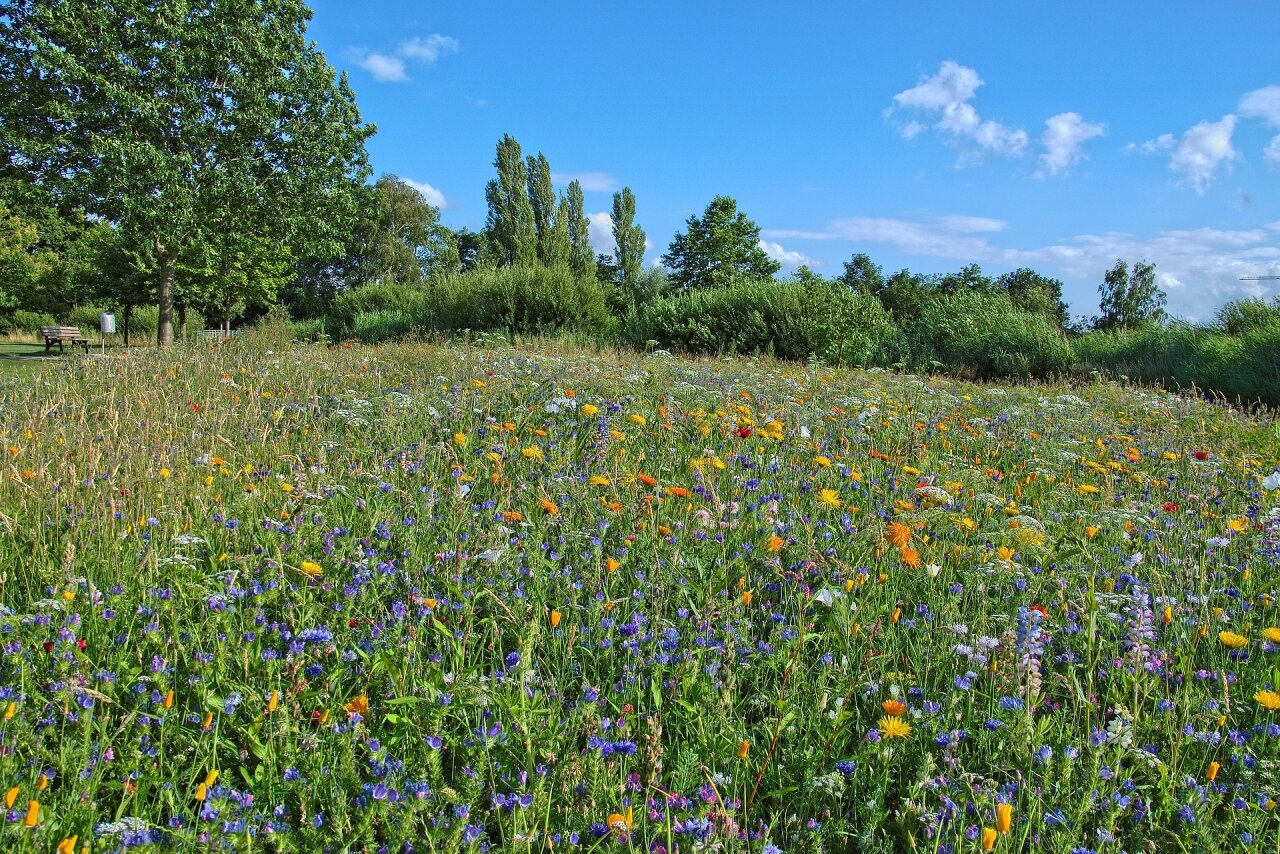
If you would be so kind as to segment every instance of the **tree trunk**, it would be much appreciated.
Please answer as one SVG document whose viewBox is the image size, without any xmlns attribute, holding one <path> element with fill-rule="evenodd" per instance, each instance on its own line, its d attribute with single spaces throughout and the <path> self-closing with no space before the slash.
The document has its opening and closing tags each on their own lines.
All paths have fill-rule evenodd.
<svg viewBox="0 0 1280 854">
<path fill-rule="evenodd" d="M 133 307 L 131 303 L 125 303 L 123 311 L 123 317 L 122 324 L 123 330 L 124 348 L 128 349 L 130 341 L 130 324 L 132 309 Z"/>
<path fill-rule="evenodd" d="M 173 344 L 174 284 L 177 255 L 171 250 L 160 248 L 159 252 L 160 272 L 158 295 L 157 345 L 162 347 Z"/>
<path fill-rule="evenodd" d="M 179 333 L 181 340 L 186 341 L 187 337 L 187 310 L 185 304 L 177 306 Z"/>
</svg>

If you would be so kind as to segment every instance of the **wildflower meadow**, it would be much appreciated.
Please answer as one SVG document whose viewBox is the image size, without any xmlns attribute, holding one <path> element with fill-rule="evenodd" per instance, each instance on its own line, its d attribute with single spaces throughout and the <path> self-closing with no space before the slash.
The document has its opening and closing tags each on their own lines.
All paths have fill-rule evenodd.
<svg viewBox="0 0 1280 854">
<path fill-rule="evenodd" d="M 1273 417 L 1115 384 L 990 386 L 760 359 L 692 360 L 543 341 L 322 346 L 258 332 L 216 348 L 188 346 L 48 364 L 32 375 L 1 379 L 0 610 L 0 848 L 9 851 L 604 851 L 665 852 L 1275 850 L 1280 843 L 1280 590 L 1280 442 Z"/>
</svg>

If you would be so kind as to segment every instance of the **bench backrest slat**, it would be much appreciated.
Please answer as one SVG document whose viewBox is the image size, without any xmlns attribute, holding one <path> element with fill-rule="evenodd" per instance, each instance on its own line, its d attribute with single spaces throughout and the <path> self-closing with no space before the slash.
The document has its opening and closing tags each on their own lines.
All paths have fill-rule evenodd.
<svg viewBox="0 0 1280 854">
<path fill-rule="evenodd" d="M 73 337 L 77 338 L 84 337 L 81 331 L 78 327 L 47 326 L 41 328 L 41 335 L 47 337 Z"/>
</svg>

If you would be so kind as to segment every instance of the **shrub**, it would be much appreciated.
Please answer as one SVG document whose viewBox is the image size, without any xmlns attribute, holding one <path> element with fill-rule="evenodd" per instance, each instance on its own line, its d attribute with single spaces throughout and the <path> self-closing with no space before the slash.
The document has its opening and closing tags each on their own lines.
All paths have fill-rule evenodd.
<svg viewBox="0 0 1280 854">
<path fill-rule="evenodd" d="M 37 312 L 25 310 L 17 310 L 10 317 L 3 320 L 4 331 L 36 335 L 42 326 L 56 325 L 56 321 L 53 315 L 45 312 Z"/>
<path fill-rule="evenodd" d="M 429 311 L 417 315 L 422 326 L 442 330 L 503 331 L 515 334 L 538 334 L 572 330 L 592 333 L 605 338 L 613 337 L 616 324 L 606 305 L 606 288 L 594 279 L 574 277 L 569 270 L 538 267 L 479 269 L 432 284 Z"/>
<path fill-rule="evenodd" d="M 1048 378 L 1069 372 L 1074 359 L 1073 351 L 1062 334 L 1044 314 L 1028 312 L 1014 305 L 1006 293 L 960 292 L 931 299 L 923 312 L 911 325 L 908 331 L 912 361 L 920 367 L 936 362 L 950 369 L 970 373 L 981 379 L 1019 379 Z"/>
<path fill-rule="evenodd" d="M 1228 303 L 1219 310 L 1216 320 L 1221 329 L 1230 335 L 1240 335 L 1268 330 L 1280 330 L 1280 297 L 1276 297 L 1270 302 L 1256 298 L 1239 300 Z"/>
<path fill-rule="evenodd" d="M 818 358 L 833 363 L 868 366 L 890 364 L 904 353 L 904 340 L 877 299 L 831 284 L 815 285 L 764 280 L 745 282 L 713 290 L 696 290 L 649 302 L 630 318 L 625 335 L 632 345 L 643 346 L 651 341 L 664 348 L 692 353 L 767 353 L 783 358 L 799 359 Z"/>
<path fill-rule="evenodd" d="M 346 291 L 336 298 L 326 318 L 326 332 L 333 339 L 346 338 L 355 335 L 357 316 L 368 313 L 398 313 L 410 318 L 424 316 L 430 312 L 430 293 L 426 288 L 400 285 L 372 285 Z"/>
</svg>

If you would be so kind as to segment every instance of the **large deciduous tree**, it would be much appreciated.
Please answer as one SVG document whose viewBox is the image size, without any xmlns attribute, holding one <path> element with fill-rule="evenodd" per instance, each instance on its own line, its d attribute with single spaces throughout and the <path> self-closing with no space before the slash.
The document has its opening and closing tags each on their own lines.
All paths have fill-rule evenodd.
<svg viewBox="0 0 1280 854">
<path fill-rule="evenodd" d="M 0 20 L 0 141 L 7 164 L 22 167 L 88 212 L 118 224 L 125 239 L 155 256 L 159 344 L 171 343 L 180 260 L 193 253 L 234 250 L 246 258 L 269 246 L 285 260 L 336 254 L 354 224 L 358 189 L 368 173 L 365 141 L 374 129 L 362 122 L 346 77 L 338 78 L 316 46 L 304 38 L 310 10 L 299 0 L 11 0 Z"/>
<path fill-rule="evenodd" d="M 737 209 L 737 202 L 730 197 L 718 196 L 708 206 L 701 217 L 691 216 L 686 223 L 686 231 L 676 235 L 662 259 L 663 264 L 671 271 L 671 281 L 679 287 L 687 289 L 725 286 L 745 278 L 752 279 L 769 278 L 780 269 L 780 264 L 769 257 L 760 246 L 760 228 Z"/>
<path fill-rule="evenodd" d="M 1137 262 L 1130 271 L 1124 259 L 1118 259 L 1115 265 L 1105 274 L 1103 283 L 1099 286 L 1101 315 L 1097 322 L 1098 328 L 1106 330 L 1128 329 L 1163 319 L 1166 296 L 1156 283 L 1155 266 L 1144 261 Z"/>
</svg>

